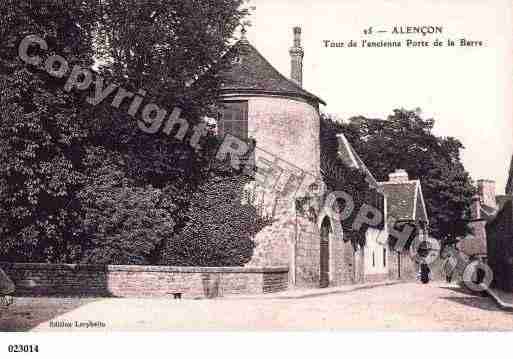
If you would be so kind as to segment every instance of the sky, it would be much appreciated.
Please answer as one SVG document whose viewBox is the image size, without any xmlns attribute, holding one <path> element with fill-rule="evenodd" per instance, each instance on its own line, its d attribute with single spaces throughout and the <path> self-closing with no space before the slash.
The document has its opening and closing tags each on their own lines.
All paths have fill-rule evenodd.
<svg viewBox="0 0 513 359">
<path fill-rule="evenodd" d="M 358 115 L 385 119 L 396 108 L 421 108 L 424 117 L 436 119 L 434 133 L 440 136 L 457 137 L 465 147 L 462 156 L 463 162 L 473 179 L 491 179 L 497 182 L 497 193 L 503 193 L 513 148 L 513 1 L 505 0 L 319 0 L 315 1 L 297 0 L 251 0 L 250 5 L 256 7 L 250 18 L 252 26 L 248 28 L 248 39 L 281 73 L 290 77 L 290 59 L 288 51 L 292 44 L 292 27 L 302 26 L 302 43 L 305 51 L 303 87 L 328 102 L 321 110 L 345 119 Z M 405 40 L 432 41 L 438 38 L 445 44 L 448 39 L 453 39 L 457 46 L 401 48 L 364 48 L 360 46 L 361 40 Z M 391 35 L 394 26 L 424 26 L 443 26 L 443 33 L 424 36 L 415 34 Z M 336 42 L 356 41 L 360 45 L 356 48 L 335 48 L 325 47 L 324 39 Z M 462 38 L 473 41 L 483 41 L 483 47 L 458 47 Z M 373 26 L 374 35 L 365 35 L 363 31 Z M 389 33 L 377 34 L 375 30 L 385 30 Z"/>
</svg>

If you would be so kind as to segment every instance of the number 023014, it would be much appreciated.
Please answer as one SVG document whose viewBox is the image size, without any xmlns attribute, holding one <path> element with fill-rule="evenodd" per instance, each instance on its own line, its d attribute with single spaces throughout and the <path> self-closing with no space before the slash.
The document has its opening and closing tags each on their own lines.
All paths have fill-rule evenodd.
<svg viewBox="0 0 513 359">
<path fill-rule="evenodd" d="M 8 345 L 8 352 L 10 353 L 14 353 L 18 352 L 23 353 L 38 353 L 39 351 L 39 346 L 37 345 Z"/>
</svg>

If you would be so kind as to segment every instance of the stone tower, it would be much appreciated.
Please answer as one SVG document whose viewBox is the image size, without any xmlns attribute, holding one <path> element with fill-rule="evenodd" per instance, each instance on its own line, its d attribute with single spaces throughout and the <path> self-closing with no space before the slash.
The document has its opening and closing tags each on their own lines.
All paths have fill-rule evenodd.
<svg viewBox="0 0 513 359">
<path fill-rule="evenodd" d="M 297 27 L 293 29 L 294 39 L 290 54 L 292 58 L 291 79 L 284 76 L 272 66 L 248 40 L 244 34 L 225 56 L 230 65 L 221 75 L 223 82 L 219 99 L 223 106 L 218 123 L 219 135 L 229 133 L 239 138 L 249 138 L 255 141 L 254 161 L 256 166 L 266 173 L 265 180 L 266 185 L 262 185 L 262 173 L 244 188 L 250 194 L 260 215 L 272 217 L 272 223 L 253 236 L 256 247 L 248 266 L 264 267 L 285 265 L 290 268 L 289 277 L 292 284 L 300 286 L 316 286 L 319 282 L 319 267 L 320 235 L 317 222 L 310 210 L 316 206 L 314 193 L 319 190 L 320 166 L 320 121 L 319 106 L 325 102 L 302 88 L 302 72 L 303 50 L 301 46 L 301 29 Z M 287 191 L 280 185 L 292 179 L 293 185 L 283 187 L 294 189 Z"/>
</svg>

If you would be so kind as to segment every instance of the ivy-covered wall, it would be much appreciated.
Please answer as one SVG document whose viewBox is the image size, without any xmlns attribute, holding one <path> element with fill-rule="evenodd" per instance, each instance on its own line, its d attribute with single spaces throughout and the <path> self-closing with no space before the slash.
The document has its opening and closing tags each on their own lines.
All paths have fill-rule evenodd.
<svg viewBox="0 0 513 359">
<path fill-rule="evenodd" d="M 231 174 L 226 176 L 218 175 L 213 177 L 193 195 L 191 206 L 187 214 L 189 221 L 181 234 L 168 240 L 163 258 L 163 265 L 196 266 L 243 266 L 251 260 L 255 249 L 254 237 L 272 223 L 272 219 L 265 217 L 258 208 L 259 202 L 254 197 L 248 185 L 252 181 L 248 176 Z"/>
</svg>

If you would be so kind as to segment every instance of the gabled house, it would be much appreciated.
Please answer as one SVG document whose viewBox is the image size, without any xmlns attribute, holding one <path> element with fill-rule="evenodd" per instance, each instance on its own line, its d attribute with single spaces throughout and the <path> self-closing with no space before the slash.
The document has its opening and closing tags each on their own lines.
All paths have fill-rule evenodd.
<svg viewBox="0 0 513 359">
<path fill-rule="evenodd" d="M 421 185 L 420 180 L 410 180 L 407 172 L 403 169 L 399 169 L 394 172 L 389 174 L 389 181 L 379 183 L 387 198 L 388 202 L 388 215 L 398 221 L 407 221 L 420 224 L 426 227 L 429 222 Z"/>
<path fill-rule="evenodd" d="M 389 181 L 379 183 L 385 195 L 387 202 L 387 224 L 395 223 L 402 224 L 409 224 L 415 226 L 419 235 L 428 235 L 429 220 L 420 180 L 410 180 L 407 172 L 403 169 L 399 169 L 394 172 L 389 174 Z M 413 261 L 407 248 L 394 242 L 389 251 L 390 271 L 390 278 L 395 279 L 414 279 L 419 265 Z"/>
</svg>

